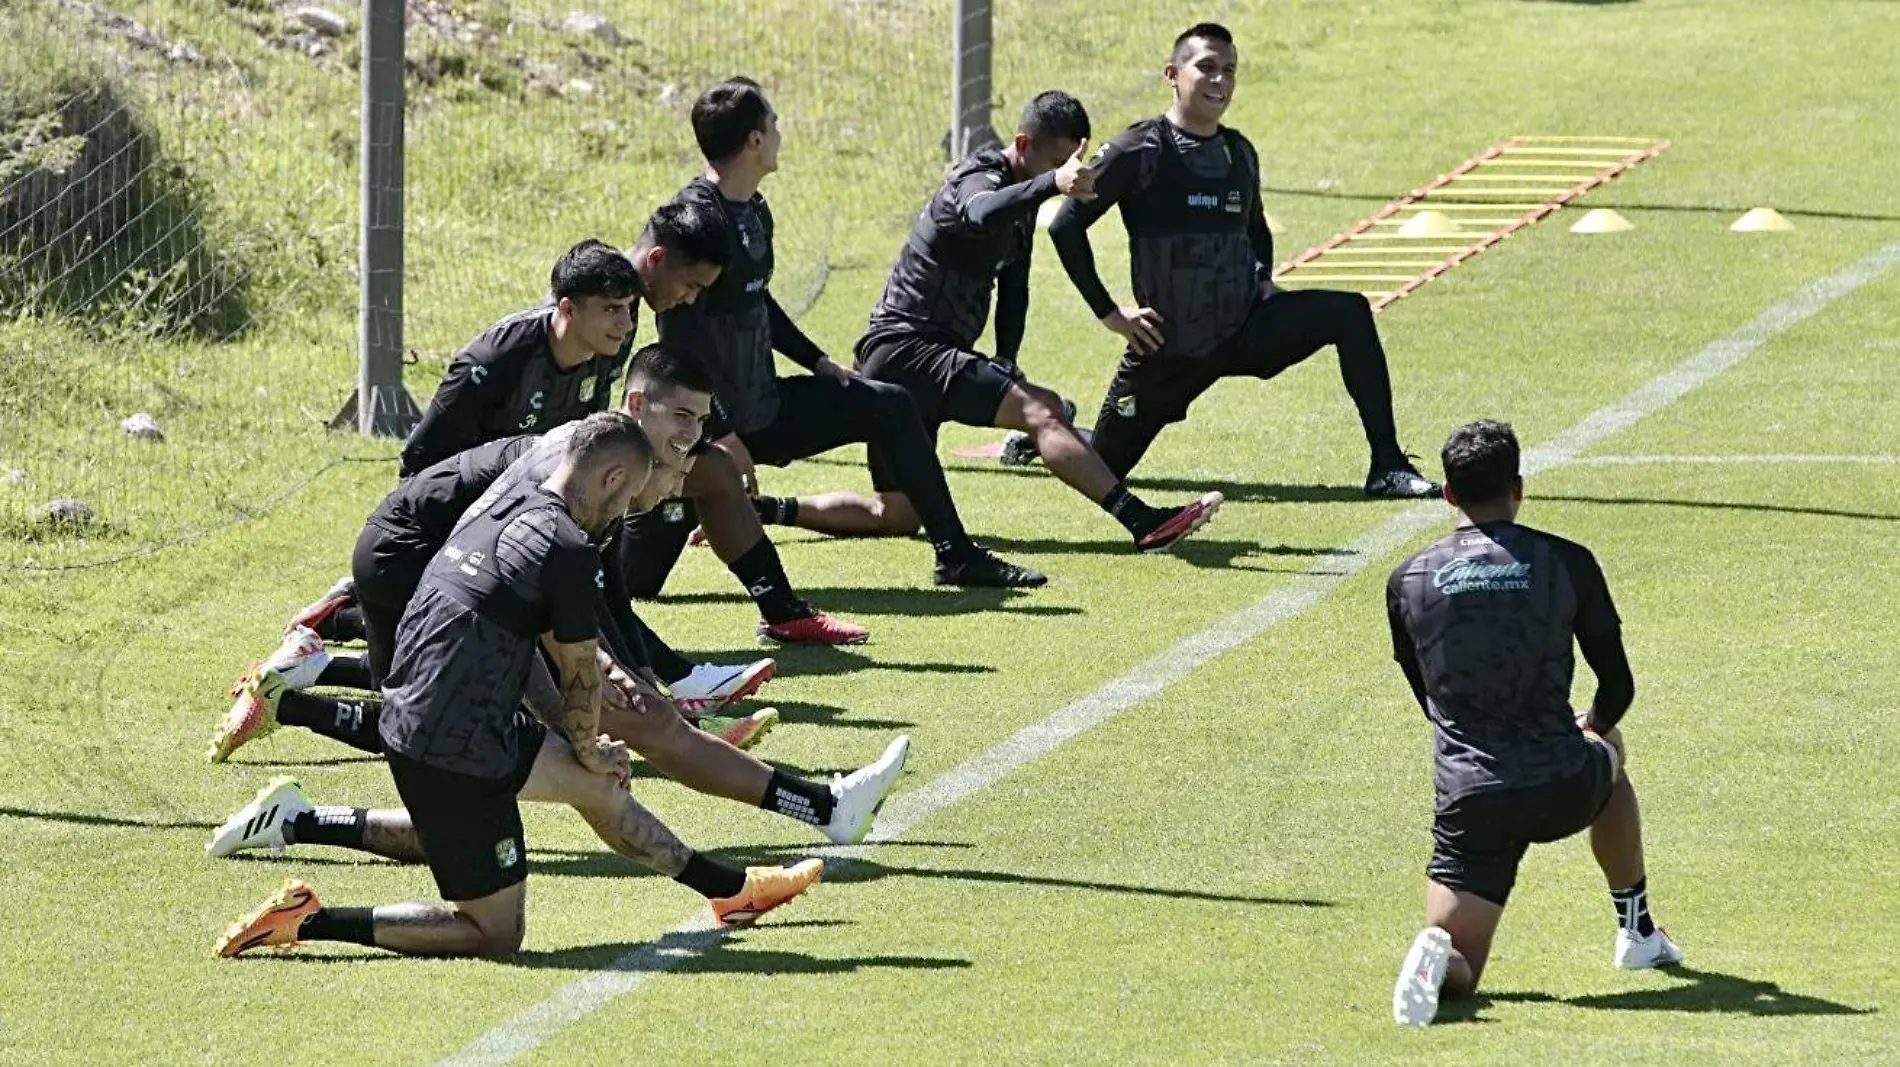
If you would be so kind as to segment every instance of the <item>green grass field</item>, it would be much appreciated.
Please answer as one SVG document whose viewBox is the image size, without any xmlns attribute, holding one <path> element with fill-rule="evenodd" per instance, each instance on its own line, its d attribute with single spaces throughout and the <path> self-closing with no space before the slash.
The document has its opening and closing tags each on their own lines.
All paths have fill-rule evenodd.
<svg viewBox="0 0 1900 1067">
<path fill-rule="evenodd" d="M 1609 968 L 1614 912 L 1582 841 L 1537 849 L 1525 865 L 1477 1006 L 1424 1033 L 1398 1032 L 1388 1018 L 1390 981 L 1420 918 L 1430 815 L 1429 733 L 1388 655 L 1381 584 L 1401 552 L 1354 556 L 1347 547 L 1409 510 L 1358 499 L 1364 448 L 1335 370 L 1321 357 L 1271 383 L 1222 386 L 1150 454 L 1134 485 L 1159 501 L 1216 486 L 1230 499 L 1218 522 L 1175 557 L 1134 558 L 1114 525 L 1045 474 L 946 459 L 967 522 L 987 544 L 1053 575 L 1045 591 L 1005 598 L 933 589 L 922 544 L 779 537 L 790 574 L 820 606 L 874 627 L 862 650 L 781 652 L 782 677 L 760 695 L 787 717 L 760 754 L 810 772 L 856 767 L 902 730 L 915 748 L 890 810 L 942 791 L 940 776 L 1260 600 L 1311 593 L 1311 604 L 1142 702 L 833 870 L 810 897 L 568 1021 L 516 1063 L 638 1062 L 1867 1063 L 1900 1061 L 1899 743 L 1891 681 L 1900 670 L 1900 492 L 1893 463 L 1795 463 L 1786 456 L 1900 456 L 1900 270 L 1849 292 L 1583 457 L 1770 457 L 1766 462 L 1567 464 L 1532 478 L 1526 520 L 1594 547 L 1623 614 L 1639 695 L 1625 729 L 1646 820 L 1652 902 L 1691 966 L 1631 976 Z M 201 760 L 228 681 L 338 572 L 394 464 L 344 463 L 269 510 L 256 504 L 338 455 L 388 457 L 394 448 L 241 417 L 249 404 L 207 398 L 186 407 L 162 464 L 97 441 L 86 484 L 122 487 L 127 547 L 258 512 L 232 528 L 127 564 L 69 573 L 0 571 L 0 908 L 0 1063 L 437 1063 L 696 915 L 693 894 L 607 854 L 571 814 L 531 808 L 527 947 L 514 963 L 420 962 L 327 946 L 280 959 L 213 960 L 215 933 L 289 875 L 345 906 L 429 896 L 427 872 L 325 849 L 215 863 L 200 856 L 206 834 L 272 774 L 296 773 L 320 802 L 394 803 L 380 764 L 291 729 L 214 768 Z M 1244 79 L 1230 121 L 1259 144 L 1286 256 L 1509 133 L 1654 134 L 1675 147 L 1579 206 L 1618 206 L 1637 230 L 1601 239 L 1567 235 L 1575 210 L 1521 234 L 1381 315 L 1408 447 L 1429 456 L 1459 421 L 1503 416 L 1535 447 L 1633 393 L 1804 288 L 1900 241 L 1900 198 L 1892 190 L 1900 5 L 1823 0 L 1767 5 L 1660 0 L 1606 3 L 1234 3 Z M 410 298 L 422 395 L 456 343 L 538 291 L 544 262 L 583 233 L 621 234 L 691 173 L 674 114 L 625 111 L 627 151 L 582 162 L 556 139 L 567 101 L 434 103 L 413 121 L 417 284 Z M 836 3 L 865 35 L 821 81 L 785 85 L 786 166 L 771 186 L 789 259 L 781 291 L 830 272 L 805 326 L 837 353 L 849 349 L 931 175 L 941 95 L 935 7 Z M 261 305 L 258 330 L 233 347 L 176 342 L 105 357 L 68 326 L 7 327 L 4 446 L 64 440 L 75 411 L 120 410 L 116 393 L 185 359 L 333 403 L 348 360 L 348 289 L 312 265 Z M 217 210 L 255 218 L 273 184 L 328 211 L 312 239 L 345 256 L 349 173 L 319 146 L 351 121 L 349 88 L 244 42 L 212 0 L 150 0 L 127 8 L 166 32 L 250 55 L 252 86 L 276 92 L 274 117 L 245 113 L 230 151 L 274 163 L 209 176 Z M 1081 89 L 1104 130 L 1164 105 L 1143 83 L 1183 14 L 1140 4 L 1121 33 L 1063 28 L 1090 8 L 1068 2 L 1001 13 L 1003 93 L 1014 103 L 1044 83 Z M 1092 409 L 1116 353 L 1042 247 L 1024 365 Z M 681 646 L 721 660 L 750 655 L 752 608 L 709 552 L 692 552 L 648 620 Z M 644 778 L 635 791 L 695 845 L 735 859 L 791 858 L 812 848 L 789 822 Z M 858 454 L 763 474 L 767 492 L 869 486 Z M 748 55 L 826 25 L 791 5 L 768 5 Z M 1789 214 L 1794 234 L 1735 236 L 1726 224 L 1762 203 Z M 90 559 L 100 548 L 12 544 L 6 558 Z M 21 366 L 29 352 L 62 373 L 41 404 Z M 842 155 L 841 100 L 876 117 Z M 701 77 L 730 67 L 698 53 L 654 62 Z M 1110 224 L 1097 246 L 1118 281 L 1121 246 Z M 947 429 L 945 452 L 995 435 Z M 640 2 L 597 5 L 630 26 Z M 329 98 L 339 117 L 294 120 Z"/>
</svg>

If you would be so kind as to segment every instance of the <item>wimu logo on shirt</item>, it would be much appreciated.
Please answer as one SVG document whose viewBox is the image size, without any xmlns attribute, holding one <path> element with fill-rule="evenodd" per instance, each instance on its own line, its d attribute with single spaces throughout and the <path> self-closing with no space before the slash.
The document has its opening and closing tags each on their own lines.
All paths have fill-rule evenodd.
<svg viewBox="0 0 1900 1067">
<path fill-rule="evenodd" d="M 1221 207 L 1221 199 L 1217 195 L 1202 193 L 1191 193 L 1186 198 L 1187 207 L 1213 210 Z"/>
<path fill-rule="evenodd" d="M 1431 575 L 1434 588 L 1448 596 L 1474 592 L 1524 591 L 1529 589 L 1532 566 L 1529 562 L 1494 563 L 1482 558 L 1458 558 L 1440 567 Z"/>
</svg>

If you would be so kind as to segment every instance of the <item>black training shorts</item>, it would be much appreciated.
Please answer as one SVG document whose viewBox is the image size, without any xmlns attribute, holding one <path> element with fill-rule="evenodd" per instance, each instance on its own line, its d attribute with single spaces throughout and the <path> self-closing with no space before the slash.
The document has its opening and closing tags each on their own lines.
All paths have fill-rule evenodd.
<svg viewBox="0 0 1900 1067">
<path fill-rule="evenodd" d="M 394 655 L 397 627 L 410 600 L 414 595 L 435 549 L 416 535 L 399 534 L 372 522 L 365 525 L 353 550 L 352 569 L 356 599 L 362 612 L 372 681 L 379 687 L 389 674 Z"/>
<path fill-rule="evenodd" d="M 442 898 L 453 903 L 484 898 L 523 882 L 527 875 L 527 855 L 517 796 L 526 783 L 547 732 L 545 726 L 523 711 L 515 712 L 518 760 L 514 774 L 500 778 L 484 778 L 443 770 L 391 751 L 384 754 L 399 794 L 411 820 Z"/>
<path fill-rule="evenodd" d="M 912 395 L 925 425 L 933 430 L 946 421 L 979 427 L 994 427 L 1000 406 L 1015 379 L 1005 367 L 980 354 L 951 345 L 907 335 L 869 337 L 860 345 L 855 369 L 866 377 L 901 386 Z"/>
<path fill-rule="evenodd" d="M 1589 740 L 1590 755 L 1584 770 L 1567 778 L 1527 788 L 1485 791 L 1452 798 L 1439 805 L 1433 824 L 1434 850 L 1426 873 L 1432 881 L 1504 906 L 1514 885 L 1519 864 L 1531 844 L 1557 841 L 1590 827 L 1608 802 L 1612 788 L 1610 751 L 1606 743 Z"/>
</svg>

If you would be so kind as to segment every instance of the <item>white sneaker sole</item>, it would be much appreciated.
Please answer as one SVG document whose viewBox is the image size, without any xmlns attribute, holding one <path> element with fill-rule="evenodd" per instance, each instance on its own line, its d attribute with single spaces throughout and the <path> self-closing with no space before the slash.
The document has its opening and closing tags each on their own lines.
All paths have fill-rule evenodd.
<svg viewBox="0 0 1900 1067">
<path fill-rule="evenodd" d="M 1451 952 L 1451 941 L 1448 933 L 1441 928 L 1428 927 L 1418 934 L 1406 956 L 1393 991 L 1393 1017 L 1396 1024 L 1409 1027 L 1427 1027 L 1435 1019 L 1443 982 Z"/>
</svg>

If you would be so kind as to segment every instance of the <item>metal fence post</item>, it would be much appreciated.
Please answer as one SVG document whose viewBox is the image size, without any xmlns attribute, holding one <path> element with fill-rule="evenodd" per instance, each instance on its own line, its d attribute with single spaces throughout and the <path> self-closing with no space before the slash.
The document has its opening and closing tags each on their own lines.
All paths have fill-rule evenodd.
<svg viewBox="0 0 1900 1067">
<path fill-rule="evenodd" d="M 406 0 L 362 0 L 360 195 L 361 207 L 359 341 L 360 362 L 355 393 L 333 426 L 353 424 L 364 435 L 405 436 L 419 419 L 419 410 L 403 386 L 404 137 Z"/>
<path fill-rule="evenodd" d="M 999 143 L 999 139 L 991 124 L 992 94 L 992 0 L 956 0 L 954 8 L 951 109 L 951 122 L 947 146 L 951 159 L 957 159 L 973 151 Z"/>
</svg>

